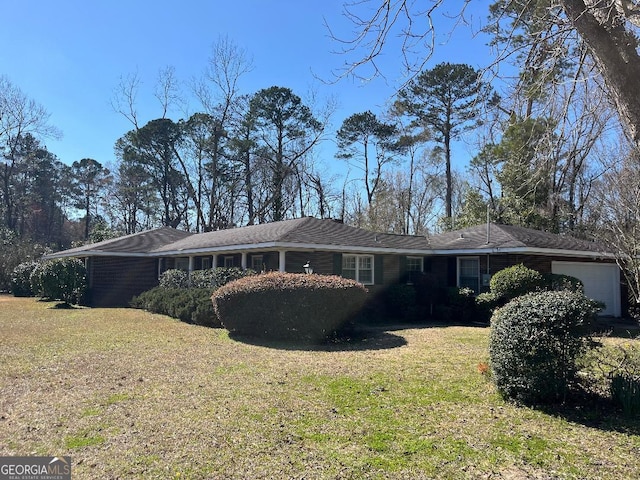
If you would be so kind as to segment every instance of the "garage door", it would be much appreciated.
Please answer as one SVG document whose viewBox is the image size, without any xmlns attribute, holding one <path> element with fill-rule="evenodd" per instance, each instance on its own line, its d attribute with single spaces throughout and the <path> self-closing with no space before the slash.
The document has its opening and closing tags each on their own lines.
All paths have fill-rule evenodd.
<svg viewBox="0 0 640 480">
<path fill-rule="evenodd" d="M 552 272 L 558 274 L 563 274 L 575 277 L 583 282 L 586 296 L 605 303 L 605 308 L 599 314 L 619 317 L 621 313 L 620 290 L 620 278 L 619 269 L 616 264 L 569 262 L 554 261 L 552 264 Z"/>
</svg>

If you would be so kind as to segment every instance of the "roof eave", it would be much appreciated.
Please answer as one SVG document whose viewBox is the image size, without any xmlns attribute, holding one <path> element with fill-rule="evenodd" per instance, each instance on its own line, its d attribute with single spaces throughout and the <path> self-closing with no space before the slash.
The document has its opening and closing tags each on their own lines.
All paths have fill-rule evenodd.
<svg viewBox="0 0 640 480">
<path fill-rule="evenodd" d="M 615 255 L 610 252 L 603 252 L 587 250 L 554 249 L 538 247 L 489 247 L 485 248 L 481 247 L 479 248 L 455 249 L 435 249 L 431 250 L 431 254 L 436 255 L 461 255 L 494 254 L 507 254 L 511 253 L 520 254 L 531 254 L 549 256 L 560 256 L 586 258 L 600 258 L 615 259 Z"/>
<path fill-rule="evenodd" d="M 202 254 L 207 254 L 244 251 L 251 250 L 255 251 L 264 250 L 292 250 L 341 252 L 358 253 L 401 254 L 418 254 L 429 255 L 432 251 L 428 249 L 396 248 L 382 246 L 378 247 L 349 245 L 319 244 L 288 242 L 266 242 L 255 244 L 227 245 L 222 246 L 175 250 L 157 251 L 151 252 L 151 256 L 182 256 Z"/>
</svg>

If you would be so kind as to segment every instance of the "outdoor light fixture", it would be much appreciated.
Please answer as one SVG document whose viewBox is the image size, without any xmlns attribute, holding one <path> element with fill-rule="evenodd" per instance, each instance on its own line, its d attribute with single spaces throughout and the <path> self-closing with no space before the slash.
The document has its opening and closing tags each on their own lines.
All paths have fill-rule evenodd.
<svg viewBox="0 0 640 480">
<path fill-rule="evenodd" d="M 311 266 L 310 262 L 308 261 L 307 263 L 303 265 L 304 270 L 306 274 L 311 274 L 313 273 L 313 269 Z"/>
</svg>

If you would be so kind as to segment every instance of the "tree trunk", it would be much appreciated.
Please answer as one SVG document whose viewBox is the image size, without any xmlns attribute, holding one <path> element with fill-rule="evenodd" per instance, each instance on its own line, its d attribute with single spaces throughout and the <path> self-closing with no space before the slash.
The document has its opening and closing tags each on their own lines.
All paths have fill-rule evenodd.
<svg viewBox="0 0 640 480">
<path fill-rule="evenodd" d="M 610 94 L 615 104 L 621 118 L 627 128 L 628 135 L 636 146 L 640 146 L 640 98 L 638 94 L 640 78 L 640 57 L 636 49 L 638 42 L 632 32 L 626 29 L 624 19 L 611 11 L 605 16 L 605 8 L 601 7 L 603 11 L 602 20 L 598 20 L 593 13 L 598 7 L 587 8 L 584 0 L 561 0 L 565 11 L 571 22 L 591 51 L 608 86 Z"/>
</svg>

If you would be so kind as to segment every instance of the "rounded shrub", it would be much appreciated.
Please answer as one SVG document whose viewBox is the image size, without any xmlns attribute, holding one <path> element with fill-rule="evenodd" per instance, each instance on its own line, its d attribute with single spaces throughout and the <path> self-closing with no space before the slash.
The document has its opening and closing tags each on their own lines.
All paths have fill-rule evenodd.
<svg viewBox="0 0 640 480">
<path fill-rule="evenodd" d="M 62 258 L 47 261 L 42 263 L 39 267 L 35 269 L 32 275 L 36 279 L 35 284 L 41 290 L 38 292 L 42 297 L 54 300 L 60 300 L 69 304 L 79 304 L 86 293 L 87 289 L 86 268 L 81 260 L 74 258 Z"/>
<path fill-rule="evenodd" d="M 503 269 L 497 272 L 493 275 L 490 281 L 490 289 L 493 294 L 505 302 L 528 293 L 541 290 L 545 290 L 546 285 L 542 274 L 521 264 Z"/>
<path fill-rule="evenodd" d="M 546 291 L 526 295 L 515 299 L 496 311 L 492 316 L 489 350 L 494 381 L 503 398 L 526 404 L 550 403 L 565 399 L 569 389 L 577 383 L 577 361 L 593 344 L 590 334 L 592 321 L 599 308 L 599 304 L 579 293 L 568 291 Z"/>
<path fill-rule="evenodd" d="M 26 297 L 34 295 L 31 285 L 31 275 L 38 265 L 38 262 L 34 261 L 29 261 L 18 264 L 13 270 L 11 278 L 11 291 L 14 296 L 19 297 Z"/>
<path fill-rule="evenodd" d="M 250 276 L 231 282 L 215 291 L 212 296 L 212 300 L 216 314 L 223 327 L 234 333 L 271 339 L 290 339 L 310 341 L 318 341 L 329 337 L 349 325 L 364 305 L 368 291 L 358 282 L 336 276 L 312 275 L 274 272 L 265 274 Z"/>
<path fill-rule="evenodd" d="M 188 288 L 189 281 L 189 277 L 188 272 L 178 269 L 170 269 L 163 272 L 162 273 L 159 278 L 159 283 L 160 287 L 168 289 Z"/>
</svg>

